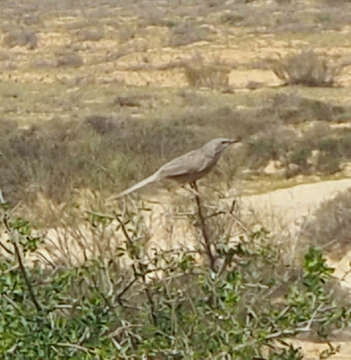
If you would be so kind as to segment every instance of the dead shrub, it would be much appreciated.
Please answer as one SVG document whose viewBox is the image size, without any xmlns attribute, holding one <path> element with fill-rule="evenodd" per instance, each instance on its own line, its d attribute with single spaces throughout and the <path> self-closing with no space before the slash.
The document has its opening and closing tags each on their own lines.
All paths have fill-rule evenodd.
<svg viewBox="0 0 351 360">
<path fill-rule="evenodd" d="M 228 25 L 234 26 L 241 22 L 245 19 L 245 16 L 235 12 L 226 12 L 220 16 L 220 23 Z"/>
<path fill-rule="evenodd" d="M 184 70 L 186 78 L 190 86 L 196 88 L 206 87 L 212 89 L 227 89 L 229 86 L 229 76 L 231 69 L 226 65 L 218 63 L 206 64 L 202 57 L 196 55 L 192 60 L 184 64 Z"/>
<path fill-rule="evenodd" d="M 37 46 L 38 40 L 36 34 L 32 31 L 28 29 L 23 28 L 21 29 L 9 29 L 3 39 L 3 45 L 6 47 L 11 48 L 16 46 L 20 46 L 24 47 L 25 46 L 29 49 L 35 49 Z"/>
<path fill-rule="evenodd" d="M 171 33 L 169 41 L 169 46 L 173 47 L 184 46 L 193 43 L 201 41 L 208 40 L 209 36 L 210 36 L 211 32 L 207 27 L 195 24 L 189 22 L 185 22 L 187 23 L 182 23 L 171 28 Z"/>
<path fill-rule="evenodd" d="M 104 33 L 102 29 L 96 29 L 98 28 L 94 29 L 82 29 L 77 32 L 77 39 L 80 41 L 97 41 L 101 40 L 104 36 Z"/>
<path fill-rule="evenodd" d="M 64 52 L 66 53 L 61 53 L 57 54 L 57 66 L 61 67 L 79 67 L 83 65 L 83 61 L 82 57 L 78 54 L 74 52 Z"/>
<path fill-rule="evenodd" d="M 276 124 L 252 136 L 247 142 L 247 166 L 253 169 L 264 166 L 271 160 L 278 160 L 283 161 L 284 165 L 288 165 L 289 161 L 288 157 L 294 148 L 295 149 L 298 136 L 296 132 L 288 127 Z"/>
<path fill-rule="evenodd" d="M 324 202 L 322 204 L 313 215 L 309 217 L 310 220 L 304 225 L 302 233 L 301 242 L 306 243 L 306 238 L 308 241 L 308 246 L 312 245 L 322 247 L 333 258 L 340 259 L 345 253 L 351 249 L 350 233 L 351 231 L 351 189 L 350 189 L 338 194 L 335 198 Z"/>
<path fill-rule="evenodd" d="M 236 110 L 228 106 L 222 106 L 215 108 L 209 108 L 205 106 L 201 107 L 197 105 L 192 105 L 194 106 L 173 119 L 172 123 L 185 128 L 190 128 L 198 132 L 201 128 L 201 132 L 207 137 L 211 138 L 225 134 L 229 137 L 232 136 L 241 136 L 242 138 L 246 138 L 253 134 L 257 133 L 277 124 L 277 119 L 269 112 L 262 108 L 254 109 Z"/>
<path fill-rule="evenodd" d="M 278 113 L 279 117 L 285 122 L 290 123 L 300 123 L 300 122 L 317 120 L 321 121 L 336 122 L 340 119 L 342 119 L 347 111 L 348 110 L 344 107 L 313 99 L 303 97 L 293 92 L 286 93 L 280 93 L 272 97 L 272 110 Z"/>
<path fill-rule="evenodd" d="M 124 124 L 124 119 L 109 117 L 107 117 L 99 115 L 91 115 L 86 118 L 85 121 L 88 124 L 99 134 L 102 135 L 107 134 L 113 131 L 120 130 L 123 128 Z"/>
<path fill-rule="evenodd" d="M 140 107 L 142 106 L 144 101 L 149 100 L 150 100 L 151 96 L 144 94 L 132 94 L 130 95 L 120 95 L 115 98 L 113 102 L 116 105 L 122 107 Z"/>
<path fill-rule="evenodd" d="M 204 106 L 208 104 L 208 99 L 204 96 L 196 92 L 196 90 L 184 88 L 179 91 L 179 95 L 187 106 L 195 106 L 199 107 Z"/>
<path fill-rule="evenodd" d="M 288 55 L 284 58 L 280 56 L 278 60 L 270 60 L 274 74 L 286 84 L 292 85 L 299 84 L 314 87 L 327 87 L 335 85 L 336 78 L 347 64 L 334 64 L 323 55 L 318 54 L 312 50 L 304 50 L 296 54 L 292 54 Z"/>
</svg>

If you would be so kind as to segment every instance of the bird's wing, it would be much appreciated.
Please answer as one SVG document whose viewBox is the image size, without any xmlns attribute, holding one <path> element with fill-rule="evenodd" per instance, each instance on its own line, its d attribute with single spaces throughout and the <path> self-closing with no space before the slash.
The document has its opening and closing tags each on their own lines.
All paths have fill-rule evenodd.
<svg viewBox="0 0 351 360">
<path fill-rule="evenodd" d="M 157 172 L 161 178 L 173 177 L 185 175 L 204 171 L 209 165 L 211 159 L 207 157 L 201 152 L 195 150 L 176 158 L 162 166 Z"/>
<path fill-rule="evenodd" d="M 148 177 L 129 188 L 115 196 L 110 199 L 110 200 L 114 200 L 124 196 L 141 188 L 149 184 L 158 180 L 159 180 L 159 177 L 157 173 L 154 173 L 154 174 Z"/>
</svg>

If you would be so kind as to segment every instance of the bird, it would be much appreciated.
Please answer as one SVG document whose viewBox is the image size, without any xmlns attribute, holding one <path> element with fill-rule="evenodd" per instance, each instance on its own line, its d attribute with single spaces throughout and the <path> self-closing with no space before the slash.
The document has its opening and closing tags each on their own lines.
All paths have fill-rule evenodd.
<svg viewBox="0 0 351 360">
<path fill-rule="evenodd" d="M 131 193 L 149 184 L 164 180 L 174 180 L 179 183 L 182 184 L 188 183 L 193 184 L 199 179 L 209 173 L 216 164 L 222 153 L 229 145 L 240 142 L 242 138 L 238 137 L 233 139 L 225 138 L 216 138 L 211 140 L 199 148 L 191 151 L 174 159 L 160 167 L 158 170 L 148 177 L 120 193 L 112 197 L 110 200 L 115 200 Z"/>
</svg>

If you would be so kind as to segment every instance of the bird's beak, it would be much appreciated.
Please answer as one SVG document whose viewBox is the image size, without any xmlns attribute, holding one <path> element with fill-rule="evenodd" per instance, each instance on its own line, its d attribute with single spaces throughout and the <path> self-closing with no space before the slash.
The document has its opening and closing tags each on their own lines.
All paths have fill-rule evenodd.
<svg viewBox="0 0 351 360">
<path fill-rule="evenodd" d="M 241 142 L 242 138 L 239 136 L 234 139 L 231 139 L 230 144 L 233 144 Z"/>
</svg>

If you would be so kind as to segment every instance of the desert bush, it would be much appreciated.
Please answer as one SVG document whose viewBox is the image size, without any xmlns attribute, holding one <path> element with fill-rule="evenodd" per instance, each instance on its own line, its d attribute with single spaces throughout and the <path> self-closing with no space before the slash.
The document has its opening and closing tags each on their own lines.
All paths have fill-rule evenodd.
<svg viewBox="0 0 351 360">
<path fill-rule="evenodd" d="M 350 209 L 351 199 L 351 190 L 349 189 L 336 195 L 335 198 L 325 201 L 320 206 L 309 219 L 304 226 L 301 238 L 302 242 L 304 240 L 327 251 L 329 256 L 333 258 L 339 259 L 350 250 L 351 246 L 349 235 L 351 224 L 351 213 Z"/>
<path fill-rule="evenodd" d="M 85 119 L 86 123 L 90 125 L 98 134 L 103 135 L 107 134 L 113 131 L 117 131 L 122 129 L 126 120 L 117 118 L 107 117 L 99 115 L 90 115 Z"/>
<path fill-rule="evenodd" d="M 317 173 L 329 175 L 340 171 L 340 167 L 343 162 L 348 162 L 351 156 L 350 139 L 350 133 L 347 131 L 338 132 L 329 128 L 328 124 L 317 123 L 305 132 L 296 142 L 288 157 L 290 162 L 298 164 L 302 173 L 309 174 Z M 315 160 L 311 161 L 312 151 L 317 151 L 318 155 Z"/>
<path fill-rule="evenodd" d="M 340 64 L 332 64 L 325 56 L 317 54 L 314 50 L 304 50 L 296 54 L 287 55 L 285 58 L 280 57 L 278 60 L 270 60 L 272 66 L 272 70 L 279 79 L 283 80 L 285 84 L 291 84 L 289 85 L 299 84 L 316 87 L 316 86 L 325 87 L 333 86 L 335 84 L 336 78 L 341 72 L 344 66 Z"/>
<path fill-rule="evenodd" d="M 284 126 L 275 126 L 266 129 L 256 134 L 249 139 L 247 143 L 248 147 L 247 146 L 248 157 L 247 162 L 250 168 L 255 168 L 265 166 L 269 160 L 279 160 L 284 162 L 283 166 L 286 165 L 290 162 L 288 158 L 291 153 L 295 148 L 298 137 L 296 131 Z"/>
<path fill-rule="evenodd" d="M 184 46 L 193 43 L 205 40 L 209 40 L 208 39 L 211 33 L 208 28 L 200 25 L 189 22 L 185 22 L 172 27 L 171 28 L 171 33 L 169 41 L 169 46 L 172 47 Z"/>
<path fill-rule="evenodd" d="M 264 108 L 254 108 L 242 110 L 233 109 L 231 106 L 221 106 L 210 108 L 196 106 L 196 103 L 186 111 L 177 115 L 171 123 L 187 127 L 188 129 L 201 128 L 203 133 L 208 137 L 222 136 L 223 134 L 227 134 L 231 136 L 239 136 L 246 138 L 254 134 L 264 131 L 269 128 L 274 124 L 278 124 L 278 120 L 271 111 Z"/>
<path fill-rule="evenodd" d="M 195 106 L 199 107 L 207 105 L 208 103 L 206 96 L 204 96 L 196 91 L 195 89 L 182 89 L 179 91 L 179 95 L 187 106 Z"/>
<path fill-rule="evenodd" d="M 229 85 L 229 76 L 230 70 L 227 66 L 213 65 L 200 65 L 193 63 L 191 64 L 189 63 L 184 66 L 185 75 L 188 82 L 191 87 L 207 87 L 213 89 L 227 89 Z"/>
<path fill-rule="evenodd" d="M 10 29 L 5 35 L 3 39 L 3 45 L 7 47 L 11 48 L 15 46 L 25 46 L 29 48 L 30 49 L 35 49 L 37 46 L 38 40 L 36 34 L 32 31 L 28 29 L 24 28 L 19 28 L 14 29 Z"/>
<path fill-rule="evenodd" d="M 315 120 L 337 122 L 345 117 L 344 116 L 350 111 L 345 107 L 321 101 L 300 96 L 295 93 L 287 92 L 289 93 L 280 93 L 273 96 L 271 105 L 273 109 L 282 120 L 287 123 L 296 123 Z"/>
<path fill-rule="evenodd" d="M 205 63 L 204 59 L 200 55 L 196 55 L 189 61 L 184 63 L 184 70 L 186 78 L 190 86 L 197 88 L 201 87 L 205 87 L 213 89 L 227 89 L 229 85 L 229 80 L 230 68 L 223 64 L 217 63 Z"/>
<path fill-rule="evenodd" d="M 104 36 L 104 34 L 103 30 L 98 28 L 94 29 L 90 29 L 84 28 L 86 29 L 82 29 L 77 32 L 77 39 L 80 41 L 97 41 L 101 40 Z"/>
<path fill-rule="evenodd" d="M 81 56 L 75 52 L 62 52 L 57 54 L 57 59 L 56 57 L 57 65 L 57 66 L 70 67 L 79 67 L 83 65 L 83 60 Z"/>
<path fill-rule="evenodd" d="M 70 197 L 74 188 L 110 189 L 116 192 L 117 188 L 121 189 L 131 182 L 151 173 L 166 161 L 183 152 L 194 147 L 194 138 L 197 144 L 202 144 L 201 138 L 194 135 L 192 130 L 157 122 L 146 125 L 130 119 L 98 116 L 94 115 L 80 122 L 71 122 L 55 119 L 44 124 L 32 127 L 26 130 L 8 126 L 0 127 L 1 136 L 0 151 L 1 187 L 14 204 L 20 200 L 31 203 L 35 199 L 37 194 L 41 193 L 55 201 L 65 201 Z"/>
<path fill-rule="evenodd" d="M 245 16 L 241 15 L 240 13 L 232 12 L 226 12 L 220 16 L 220 22 L 229 25 L 234 26 L 241 22 L 243 19 L 244 21 Z"/>
</svg>

